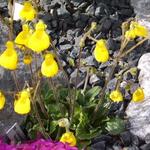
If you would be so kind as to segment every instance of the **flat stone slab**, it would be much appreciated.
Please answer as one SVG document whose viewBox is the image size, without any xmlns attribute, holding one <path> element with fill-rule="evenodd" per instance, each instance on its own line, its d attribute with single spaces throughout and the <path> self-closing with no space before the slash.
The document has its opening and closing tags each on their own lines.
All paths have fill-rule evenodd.
<svg viewBox="0 0 150 150">
<path fill-rule="evenodd" d="M 139 79 L 139 83 L 142 88 L 144 89 L 145 97 L 144 101 L 138 103 L 130 102 L 126 111 L 127 116 L 130 123 L 130 130 L 133 134 L 138 136 L 143 139 L 145 139 L 148 134 L 149 136 L 150 132 L 150 53 L 145 53 L 140 59 L 138 65 L 138 69 L 140 69 Z"/>
</svg>

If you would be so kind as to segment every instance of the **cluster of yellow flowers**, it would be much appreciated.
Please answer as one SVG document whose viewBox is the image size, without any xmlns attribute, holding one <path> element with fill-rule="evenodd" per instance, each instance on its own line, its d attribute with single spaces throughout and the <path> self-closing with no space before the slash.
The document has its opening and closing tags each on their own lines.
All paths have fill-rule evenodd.
<svg viewBox="0 0 150 150">
<path fill-rule="evenodd" d="M 32 60 L 32 52 L 40 53 L 47 49 L 51 44 L 51 40 L 47 32 L 46 31 L 46 24 L 44 24 L 44 22 L 40 20 L 39 22 L 35 24 L 35 30 L 30 28 L 28 21 L 32 21 L 36 16 L 36 12 L 34 8 L 30 2 L 26 1 L 21 11 L 20 12 L 20 16 L 24 23 L 25 21 L 26 23 L 22 25 L 22 30 L 17 36 L 14 41 L 7 41 L 6 44 L 6 48 L 2 53 L 0 56 L 0 66 L 4 68 L 9 70 L 13 70 L 17 69 L 18 63 L 18 54 L 15 48 L 15 45 L 21 49 L 25 55 L 23 60 L 24 64 L 28 65 L 31 64 Z M 20 114 L 26 114 L 30 112 L 30 91 L 28 90 L 23 89 L 17 96 L 18 98 L 14 100 L 14 111 Z M 45 53 L 45 58 L 41 66 L 41 72 L 44 77 L 51 77 L 55 76 L 58 72 L 59 68 L 57 63 L 53 55 L 49 52 Z M 5 98 L 4 94 L 0 91 L 0 108 L 1 110 L 4 106 L 5 102 Z"/>
<path fill-rule="evenodd" d="M 144 38 L 148 37 L 148 29 L 138 23 L 134 21 L 133 20 L 130 24 L 130 28 L 127 32 L 126 30 L 125 37 L 127 40 L 132 40 L 136 38 L 137 37 L 146 37 Z"/>
<path fill-rule="evenodd" d="M 132 101 L 135 102 L 140 102 L 144 100 L 144 93 L 143 89 L 139 87 L 139 88 L 136 89 L 132 96 Z M 110 99 L 115 102 L 118 102 L 123 101 L 123 97 L 122 93 L 118 90 L 115 90 L 111 92 L 110 95 Z"/>
<path fill-rule="evenodd" d="M 44 24 L 44 22 L 40 20 L 35 26 L 35 30 L 31 29 L 28 23 L 23 24 L 22 26 L 22 30 L 17 36 L 14 41 L 7 41 L 6 44 L 6 48 L 2 54 L 0 56 L 0 66 L 5 68 L 6 69 L 13 70 L 17 69 L 18 59 L 18 54 L 16 50 L 15 51 L 15 47 L 14 43 L 15 43 L 17 47 L 24 51 L 24 56 L 23 63 L 27 65 L 31 64 L 32 60 L 32 56 L 28 53 L 29 51 L 30 50 L 37 53 L 40 53 L 47 49 L 51 44 L 51 40 L 47 32 L 46 31 L 46 24 Z M 19 114 L 23 115 L 29 113 L 31 109 L 31 97 L 30 90 L 28 89 L 24 89 L 18 93 L 14 101 L 14 111 Z M 49 52 L 45 54 L 45 58 L 41 66 L 41 72 L 44 77 L 51 77 L 55 76 L 58 72 L 59 68 L 57 63 L 52 53 Z M 30 2 L 26 1 L 24 4 L 23 8 L 20 13 L 20 16 L 22 20 L 26 22 L 28 21 L 32 21 L 36 16 L 36 12 L 34 8 Z M 60 141 L 64 143 L 68 143 L 71 147 L 76 145 L 76 139 L 73 133 L 68 131 L 62 135 Z M 6 99 L 3 93 L 3 92 L 0 91 L 0 110 L 3 109 L 6 101 Z"/>
</svg>

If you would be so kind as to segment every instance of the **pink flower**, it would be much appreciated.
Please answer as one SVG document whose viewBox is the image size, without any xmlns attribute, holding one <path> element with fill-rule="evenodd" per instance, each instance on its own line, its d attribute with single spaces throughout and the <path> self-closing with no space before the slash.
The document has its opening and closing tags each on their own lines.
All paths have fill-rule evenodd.
<svg viewBox="0 0 150 150">
<path fill-rule="evenodd" d="M 58 142 L 50 140 L 39 139 L 34 141 L 29 141 L 25 143 L 13 146 L 8 144 L 3 143 L 0 139 L 0 150 L 78 150 L 78 148 L 76 147 L 72 147 L 67 144 L 61 143 L 63 142 Z"/>
</svg>

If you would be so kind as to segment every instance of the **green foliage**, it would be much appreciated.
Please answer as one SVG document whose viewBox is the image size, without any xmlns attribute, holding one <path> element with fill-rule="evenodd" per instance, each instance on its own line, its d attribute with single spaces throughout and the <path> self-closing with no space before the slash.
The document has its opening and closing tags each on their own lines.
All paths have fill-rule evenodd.
<svg viewBox="0 0 150 150">
<path fill-rule="evenodd" d="M 81 90 L 77 90 L 76 101 L 75 106 L 75 110 L 72 122 L 70 126 L 70 130 L 73 131 L 77 139 L 80 146 L 84 144 L 89 144 L 91 139 L 101 134 L 106 132 L 107 131 L 111 133 L 112 134 L 117 134 L 121 132 L 124 128 L 124 126 L 123 121 L 118 118 L 108 119 L 108 110 L 110 106 L 110 102 L 107 93 L 105 96 L 105 101 L 101 103 L 101 105 L 98 111 L 95 115 L 95 120 L 93 120 L 93 113 L 96 105 L 99 100 L 99 94 L 101 90 L 100 86 L 96 86 L 92 88 L 85 91 Z M 57 133 L 61 131 L 58 125 L 58 120 L 62 118 L 68 118 L 68 120 L 70 116 L 69 99 L 69 92 L 67 88 L 59 87 L 57 87 L 57 97 L 55 92 L 46 84 L 42 89 L 41 93 L 44 101 L 45 107 L 48 113 L 49 117 L 49 118 L 44 119 L 44 116 L 42 119 L 45 128 L 47 133 L 53 138 L 55 139 L 61 133 Z M 35 137 L 33 135 L 35 135 L 35 131 L 41 131 L 40 127 L 38 123 L 39 122 L 35 122 L 28 128 L 31 128 L 27 131 L 30 131 L 30 135 L 33 134 L 31 137 Z M 74 94 L 74 90 L 72 88 L 70 92 Z M 30 122 L 29 119 L 28 122 Z"/>
<path fill-rule="evenodd" d="M 125 127 L 125 123 L 124 120 L 123 120 L 119 118 L 114 118 L 110 119 L 107 123 L 106 129 L 107 129 L 110 134 L 115 135 L 119 134 L 124 131 Z"/>
</svg>

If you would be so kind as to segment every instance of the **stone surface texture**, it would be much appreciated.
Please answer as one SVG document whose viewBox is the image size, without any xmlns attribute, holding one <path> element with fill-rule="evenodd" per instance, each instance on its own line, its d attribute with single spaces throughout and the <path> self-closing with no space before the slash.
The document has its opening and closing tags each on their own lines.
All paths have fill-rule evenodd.
<svg viewBox="0 0 150 150">
<path fill-rule="evenodd" d="M 150 99 L 150 53 L 145 53 L 140 59 L 138 65 L 138 69 L 140 69 L 139 78 L 139 82 L 140 86 L 144 89 L 145 97 L 144 101 L 143 101 L 139 103 L 130 102 L 126 111 L 126 113 L 130 123 L 130 131 L 134 134 L 138 136 L 143 139 L 145 139 L 148 134 L 150 134 Z"/>
</svg>

